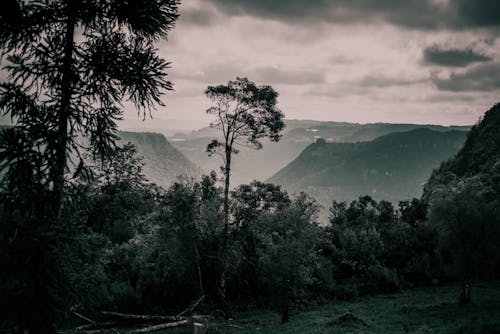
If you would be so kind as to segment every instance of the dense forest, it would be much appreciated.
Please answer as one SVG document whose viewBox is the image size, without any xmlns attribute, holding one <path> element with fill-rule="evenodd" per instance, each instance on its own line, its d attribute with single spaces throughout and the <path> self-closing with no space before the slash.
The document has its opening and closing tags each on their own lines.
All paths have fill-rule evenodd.
<svg viewBox="0 0 500 334">
<path fill-rule="evenodd" d="M 13 20 L 1 20 L 0 38 L 3 54 L 7 55 L 11 81 L 0 83 L 0 111 L 14 120 L 15 126 L 2 128 L 0 135 L 1 186 L 0 197 L 0 332 L 4 333 L 50 333 L 85 323 L 77 332 L 91 331 L 96 325 L 135 327 L 140 320 L 185 324 L 194 319 L 193 310 L 198 307 L 202 315 L 229 319 L 241 311 L 267 308 L 279 313 L 282 323 L 289 321 L 291 308 L 331 300 L 347 300 L 370 294 L 385 293 L 458 281 L 463 289 L 456 291 L 456 303 L 467 304 L 474 298 L 469 289 L 476 279 L 500 279 L 500 191 L 500 104 L 494 105 L 470 131 L 460 152 L 431 173 L 421 198 L 378 201 L 367 195 L 347 203 L 330 197 L 328 224 L 318 224 L 319 203 L 304 192 L 289 193 L 280 186 L 258 180 L 230 188 L 231 162 L 238 158 L 238 143 L 257 150 L 267 141 L 280 141 L 284 115 L 276 106 L 278 94 L 271 86 L 260 86 L 243 77 L 204 91 L 213 106 L 206 112 L 216 120 L 210 126 L 222 134 L 207 144 L 206 153 L 221 158 L 221 171 L 198 177 L 183 177 L 167 185 L 151 183 L 144 174 L 144 162 L 129 138 L 134 136 L 116 131 L 121 100 L 130 100 L 145 116 L 161 102 L 163 92 L 173 89 L 165 74 L 170 64 L 156 55 L 153 42 L 166 36 L 177 18 L 178 1 L 65 1 L 29 2 L 12 9 Z M 388 139 L 384 137 L 373 142 L 339 145 L 357 151 L 362 157 L 373 150 L 364 148 Z M 453 141 L 461 141 L 460 133 L 452 131 Z M 189 171 L 195 173 L 195 167 L 181 160 Z M 330 145 L 321 141 L 308 150 Z M 75 29 L 83 36 L 76 40 Z M 431 133 L 441 138 L 447 134 Z"/>
<path fill-rule="evenodd" d="M 326 226 L 317 225 L 316 218 L 319 209 L 314 199 L 304 194 L 290 195 L 277 186 L 257 181 L 237 187 L 230 193 L 230 242 L 223 248 L 224 227 L 223 192 L 215 173 L 200 178 L 180 180 L 165 189 L 147 181 L 142 173 L 142 163 L 131 143 L 115 149 L 111 159 L 93 161 L 90 179 L 83 174 L 66 183 L 61 214 L 57 222 L 46 226 L 21 224 L 19 213 L 6 203 L 22 208 L 23 194 L 19 188 L 2 192 L 2 259 L 5 270 L 2 274 L 2 311 L 8 316 L 3 324 L 5 329 L 17 323 L 30 323 L 46 315 L 36 308 L 42 302 L 57 308 L 57 319 L 62 322 L 69 310 L 99 318 L 100 310 L 117 311 L 125 313 L 174 314 L 201 296 L 205 296 L 204 310 L 221 310 L 228 314 L 252 308 L 273 308 L 287 320 L 289 306 L 326 298 L 349 299 L 360 295 L 395 291 L 406 288 L 456 280 L 471 283 L 473 279 L 498 277 L 500 273 L 498 207 L 496 168 L 485 167 L 499 157 L 483 154 L 485 148 L 477 138 L 490 138 L 488 149 L 498 152 L 494 122 L 500 111 L 498 104 L 471 131 L 464 147 L 456 157 L 446 162 L 432 175 L 423 198 L 400 202 L 396 208 L 388 201 L 376 201 L 367 195 L 349 203 L 333 201 L 330 211 L 330 223 Z M 223 256 L 228 258 L 225 296 L 223 300 L 218 286 Z M 480 164 L 457 169 L 466 158 L 477 155 L 485 157 L 466 160 Z M 44 296 L 37 284 L 49 284 L 43 286 Z M 4 131 L 2 135 L 4 140 L 11 131 Z M 49 276 L 40 279 L 39 272 Z"/>
</svg>

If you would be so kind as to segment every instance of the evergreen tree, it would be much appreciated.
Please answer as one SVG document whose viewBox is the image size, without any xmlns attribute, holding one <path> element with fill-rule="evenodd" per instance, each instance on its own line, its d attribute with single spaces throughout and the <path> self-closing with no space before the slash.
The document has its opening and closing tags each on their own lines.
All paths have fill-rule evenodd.
<svg viewBox="0 0 500 334">
<path fill-rule="evenodd" d="M 173 89 L 165 75 L 170 64 L 156 54 L 155 41 L 166 37 L 178 16 L 179 0 L 86 0 L 36 0 L 21 2 L 9 1 L 0 21 L 0 44 L 3 69 L 9 73 L 7 80 L 0 83 L 0 111 L 14 120 L 16 127 L 4 131 L 1 135 L 0 162 L 4 175 L 1 194 L 2 226 L 1 230 L 2 260 L 9 264 L 0 279 L 0 284 L 11 292 L 2 302 L 17 300 L 17 304 L 8 308 L 9 320 L 3 327 L 16 332 L 54 332 L 54 297 L 58 289 L 51 274 L 56 269 L 49 258 L 60 231 L 55 227 L 63 201 L 63 193 L 70 152 L 80 153 L 83 141 L 94 154 L 105 157 L 116 138 L 116 121 L 121 117 L 123 101 L 130 101 L 145 118 L 161 101 L 162 92 Z"/>
</svg>

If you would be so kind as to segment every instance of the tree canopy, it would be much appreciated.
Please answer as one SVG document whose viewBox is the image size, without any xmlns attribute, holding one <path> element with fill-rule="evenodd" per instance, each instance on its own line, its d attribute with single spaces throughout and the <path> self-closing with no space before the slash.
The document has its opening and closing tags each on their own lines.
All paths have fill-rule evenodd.
<svg viewBox="0 0 500 334">
<path fill-rule="evenodd" d="M 162 94 L 172 88 L 172 83 L 166 79 L 169 63 L 157 54 L 154 42 L 166 37 L 178 17 L 179 0 L 86 0 L 51 0 L 11 1 L 5 5 L 0 21 L 0 59 L 8 77 L 0 82 L 0 114 L 11 117 L 16 126 L 5 130 L 0 135 L 0 174 L 2 178 L 0 193 L 0 240 L 9 242 L 2 242 L 0 250 L 2 265 L 9 272 L 0 276 L 0 286 L 6 287 L 2 305 L 9 305 L 9 330 L 16 332 L 54 333 L 56 299 L 63 287 L 58 280 L 61 272 L 57 265 L 57 245 L 67 242 L 61 216 L 67 176 L 71 163 L 78 164 L 77 172 L 81 172 L 84 166 L 84 152 L 89 151 L 103 160 L 111 156 L 115 145 L 117 125 L 123 111 L 123 102 L 131 103 L 144 118 L 158 105 L 163 105 Z"/>
<path fill-rule="evenodd" d="M 71 151 L 77 152 L 83 146 L 79 136 L 88 137 L 88 148 L 97 154 L 104 155 L 114 144 L 116 137 L 116 122 L 121 116 L 124 101 L 130 101 L 144 117 L 157 105 L 163 105 L 161 98 L 163 92 L 172 89 L 172 84 L 166 79 L 169 63 L 157 55 L 154 42 L 161 38 L 165 38 L 178 16 L 178 0 L 88 1 L 59 0 L 55 1 L 41 0 L 20 3 L 18 8 L 20 19 L 15 21 L 4 18 L 0 21 L 0 39 L 3 67 L 9 74 L 6 81 L 0 83 L 0 111 L 14 119 L 17 127 L 6 132 L 6 136 L 15 137 L 28 144 L 4 147 L 2 159 L 14 171 L 19 165 L 20 155 L 31 157 L 28 164 L 32 170 L 42 174 L 39 178 L 46 186 L 50 185 L 49 195 L 53 197 L 53 207 L 48 210 L 53 213 L 59 211 L 67 159 L 67 154 Z"/>
</svg>

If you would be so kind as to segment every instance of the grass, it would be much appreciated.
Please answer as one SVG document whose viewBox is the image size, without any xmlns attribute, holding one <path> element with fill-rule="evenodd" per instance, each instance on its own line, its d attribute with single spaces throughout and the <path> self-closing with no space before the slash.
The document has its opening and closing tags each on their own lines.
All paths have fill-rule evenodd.
<svg viewBox="0 0 500 334">
<path fill-rule="evenodd" d="M 207 334 L 223 333 L 228 334 L 247 334 L 251 333 L 266 334 L 294 333 L 307 334 L 385 333 L 442 334 L 477 334 L 500 333 L 500 281 L 474 284 L 472 290 L 472 302 L 464 307 L 458 304 L 459 286 L 455 285 L 431 288 L 414 289 L 398 293 L 363 297 L 352 301 L 331 301 L 323 305 L 306 310 L 292 312 L 290 320 L 287 324 L 280 324 L 280 315 L 270 310 L 259 310 L 236 314 L 233 320 L 224 321 L 216 320 L 208 322 Z M 152 333 L 161 334 L 193 334 L 193 324 Z"/>
<path fill-rule="evenodd" d="M 478 284 L 474 285 L 472 291 L 472 303 L 465 306 L 458 306 L 459 285 L 442 287 L 410 290 L 395 294 L 371 296 L 360 298 L 354 301 L 334 301 L 307 311 L 293 312 L 289 323 L 281 324 L 279 314 L 269 311 L 257 311 L 244 313 L 236 315 L 234 320 L 221 323 L 209 323 L 207 334 L 212 333 L 244 334 L 251 333 L 267 334 L 292 333 L 310 334 L 323 333 L 341 334 L 346 333 L 413 333 L 417 334 L 432 333 L 442 334 L 455 333 L 459 334 L 490 333 L 500 333 L 500 282 Z M 193 333 L 186 328 L 185 333 Z"/>
</svg>

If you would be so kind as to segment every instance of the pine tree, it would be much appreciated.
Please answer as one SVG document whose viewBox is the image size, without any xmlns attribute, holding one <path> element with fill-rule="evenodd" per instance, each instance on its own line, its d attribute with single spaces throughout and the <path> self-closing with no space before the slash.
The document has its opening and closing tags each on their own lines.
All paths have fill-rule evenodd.
<svg viewBox="0 0 500 334">
<path fill-rule="evenodd" d="M 52 228 L 57 221 L 64 197 L 65 175 L 68 171 L 68 156 L 72 151 L 76 157 L 83 147 L 104 158 L 116 141 L 116 122 L 122 115 L 122 102 L 130 101 L 144 118 L 157 106 L 162 104 L 161 95 L 173 87 L 166 77 L 169 63 L 157 55 L 154 42 L 166 37 L 177 19 L 179 0 L 38 0 L 19 2 L 8 0 L 0 21 L 0 41 L 2 69 L 10 74 L 6 80 L 0 83 L 0 111 L 14 120 L 16 127 L 2 131 L 0 142 L 0 160 L 3 177 L 1 196 L 1 225 L 2 259 L 10 264 L 11 271 L 0 276 L 0 285 L 7 287 L 6 281 L 19 283 L 19 290 L 9 296 L 19 301 L 17 307 L 9 307 L 10 321 L 2 326 L 18 332 L 54 332 L 54 296 L 50 289 L 54 282 L 47 273 L 55 268 L 47 263 L 56 234 Z M 16 277 L 16 268 L 21 265 L 32 266 L 27 272 L 20 271 Z M 38 260 L 35 264 L 32 255 L 36 252 Z M 21 310 L 28 305 L 24 315 L 20 316 Z"/>
</svg>

